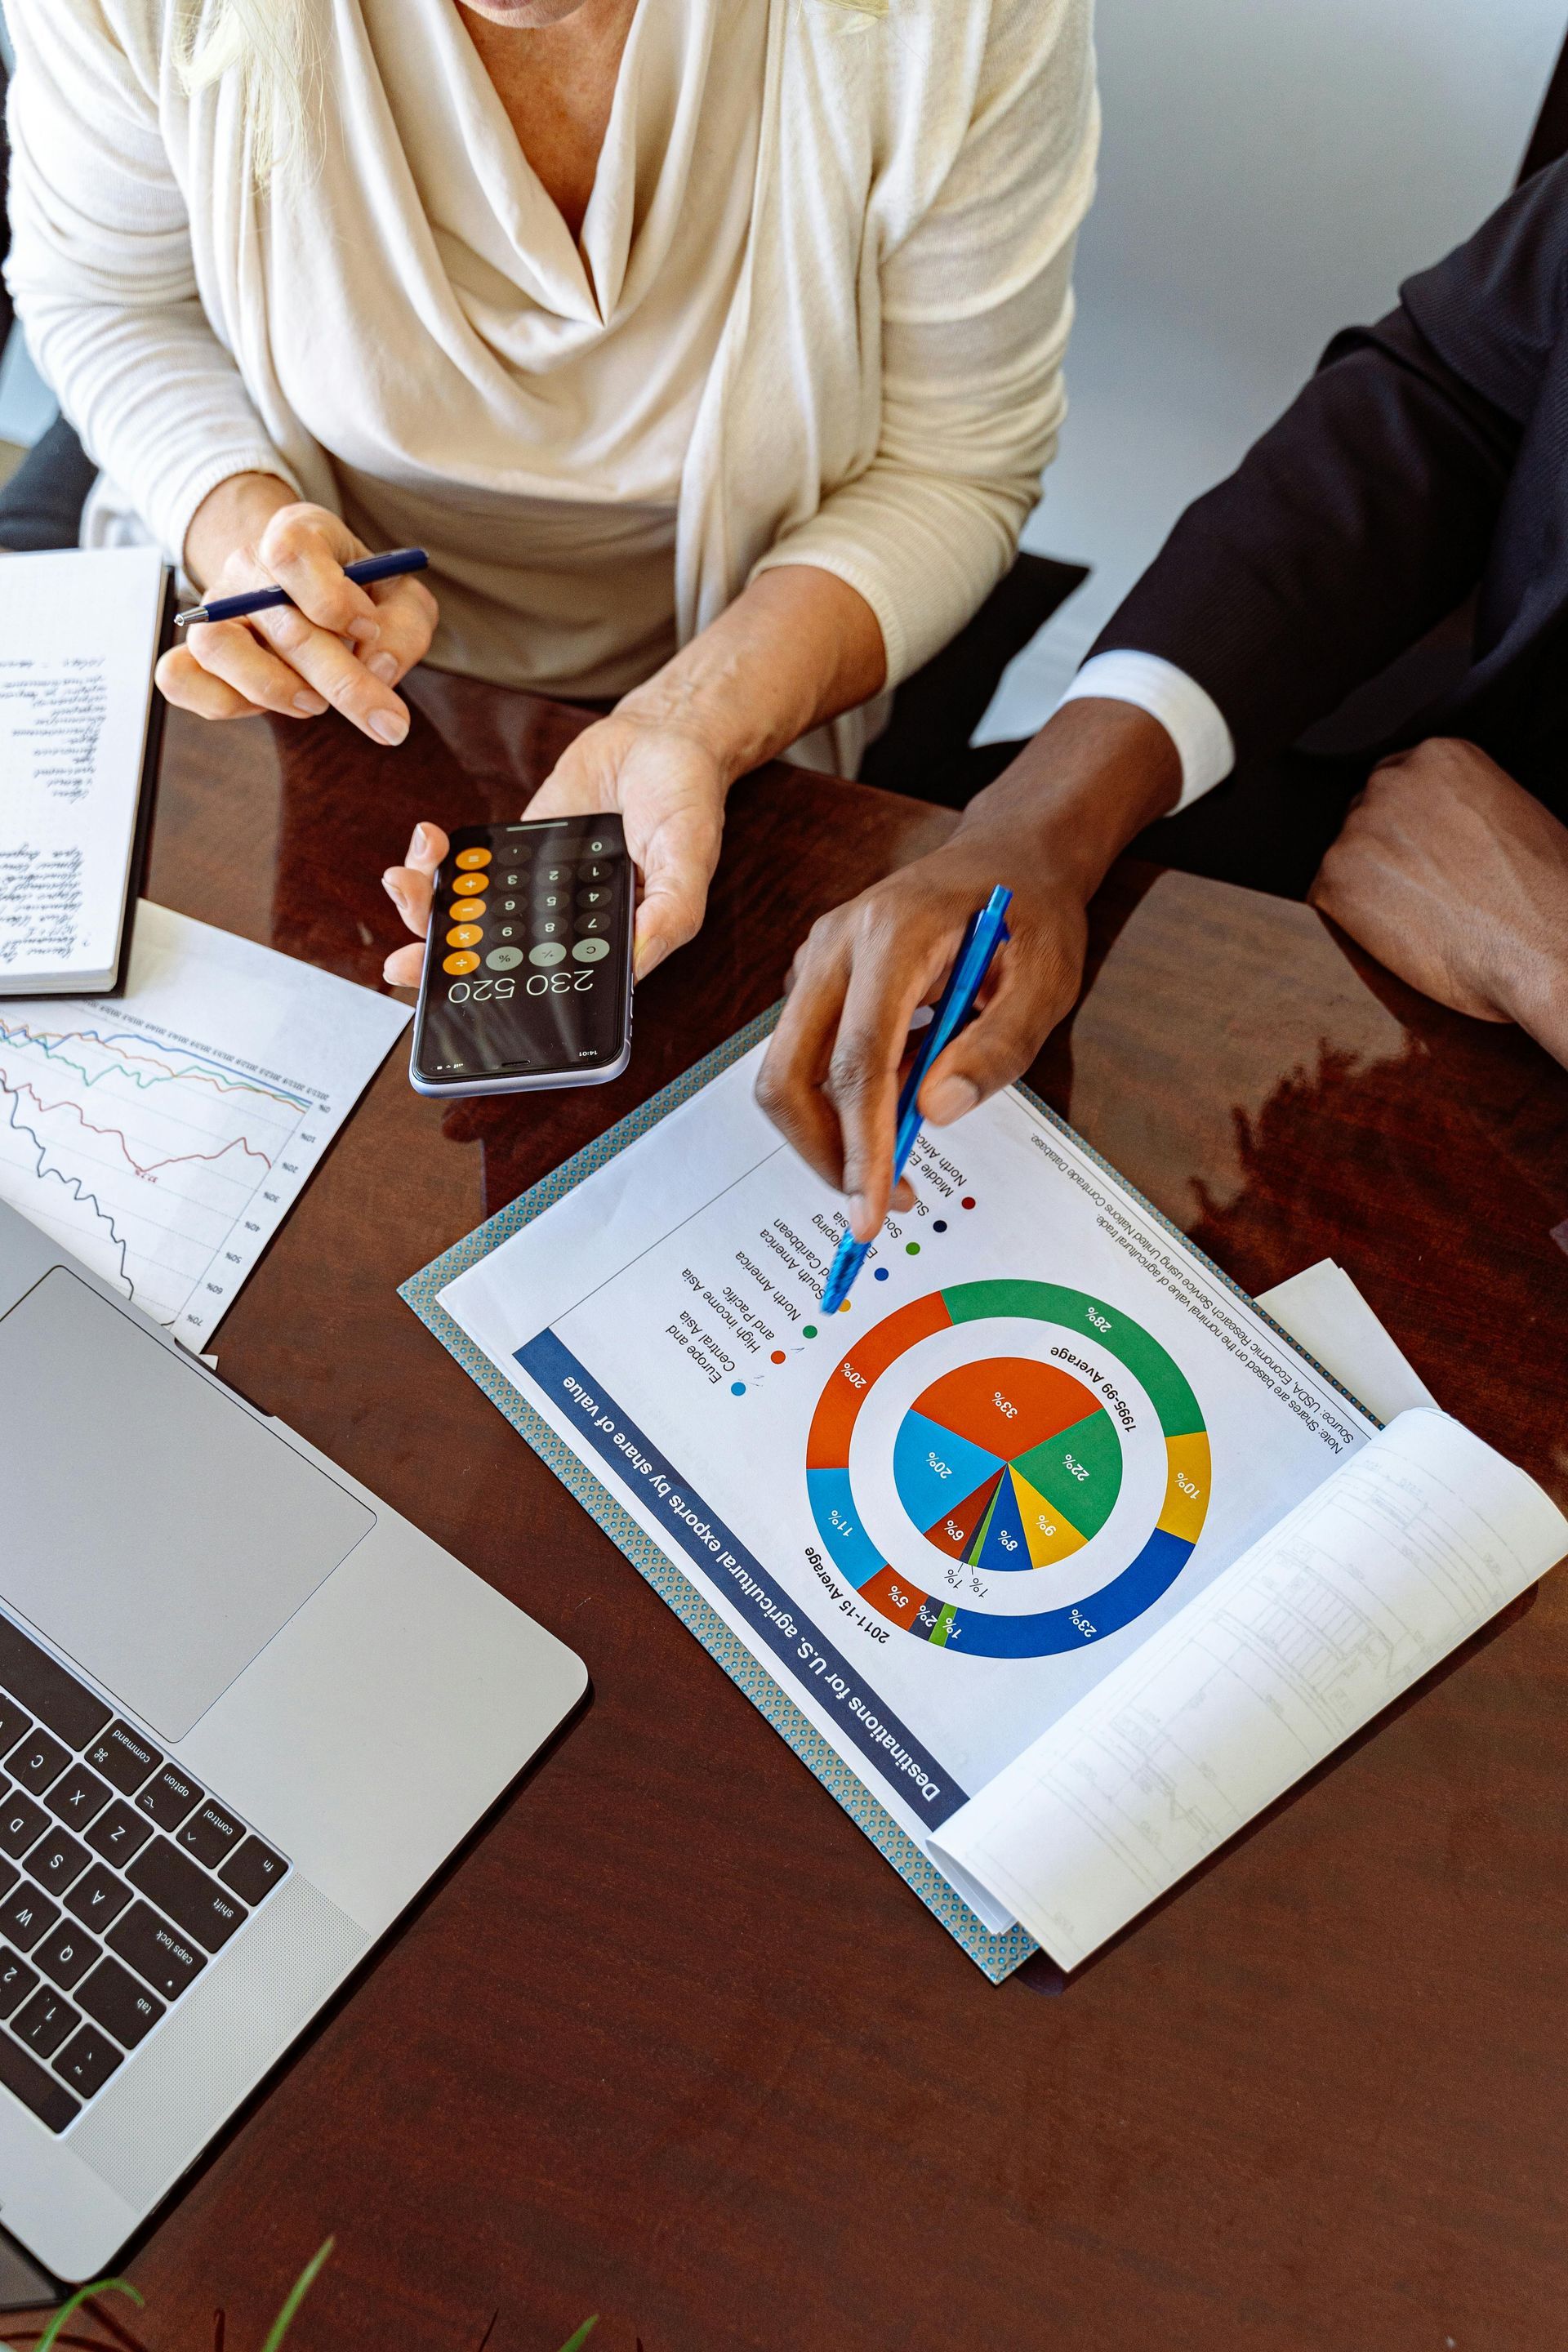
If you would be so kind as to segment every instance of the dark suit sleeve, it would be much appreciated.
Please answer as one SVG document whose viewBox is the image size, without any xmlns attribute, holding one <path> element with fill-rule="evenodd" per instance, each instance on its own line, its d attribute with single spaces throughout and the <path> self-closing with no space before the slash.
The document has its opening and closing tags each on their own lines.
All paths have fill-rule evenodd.
<svg viewBox="0 0 1568 2352">
<path fill-rule="evenodd" d="M 8 204 L 9 148 L 5 112 L 8 93 L 7 76 L 4 59 L 0 58 L 0 268 L 8 256 L 10 242 Z M 4 282 L 0 279 L 0 356 L 4 353 L 14 319 L 11 299 Z"/>
<path fill-rule="evenodd" d="M 1299 397 L 1230 478 L 1191 506 L 1092 649 L 1135 648 L 1167 658 L 1203 685 L 1226 717 L 1240 755 L 1281 749 L 1443 620 L 1479 583 L 1519 448 L 1564 320 L 1564 266 L 1568 252 L 1568 161 L 1537 174 L 1464 246 L 1402 288 L 1400 307 L 1374 326 L 1341 333 Z"/>
</svg>

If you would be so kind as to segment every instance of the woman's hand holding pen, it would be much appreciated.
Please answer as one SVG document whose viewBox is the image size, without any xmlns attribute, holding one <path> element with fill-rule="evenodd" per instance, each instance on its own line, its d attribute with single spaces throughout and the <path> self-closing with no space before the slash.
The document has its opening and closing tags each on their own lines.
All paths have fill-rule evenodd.
<svg viewBox="0 0 1568 2352">
<path fill-rule="evenodd" d="M 158 663 L 157 683 L 170 702 L 216 720 L 271 712 L 292 718 L 318 717 L 333 707 L 373 740 L 390 747 L 404 740 L 410 716 L 395 688 L 428 650 L 437 621 L 437 601 L 422 580 L 412 574 L 362 587 L 345 577 L 343 567 L 370 552 L 340 519 L 322 508 L 300 502 L 287 484 L 268 475 L 241 475 L 224 481 L 201 503 L 187 535 L 184 565 L 210 599 L 273 584 L 286 588 L 293 603 L 242 619 L 196 625 Z"/>
<path fill-rule="evenodd" d="M 793 1145 L 826 1181 L 847 1193 L 848 1221 L 858 1239 L 873 1239 L 891 1206 L 909 1205 L 909 1186 L 891 1184 L 899 1081 L 913 1013 L 940 996 L 967 922 L 998 884 L 1013 889 L 1009 940 L 997 953 L 976 1017 L 939 1056 L 922 1087 L 919 1108 L 927 1123 L 945 1126 L 1023 1073 L 1079 992 L 1087 940 L 1087 906 L 1110 862 L 1131 837 L 1173 803 L 1180 790 L 1180 761 L 1165 730 L 1132 706 L 1089 700 L 1066 705 L 1005 774 L 972 803 L 949 843 L 818 920 L 796 957 L 784 1011 L 758 1080 L 758 1100 Z"/>
</svg>

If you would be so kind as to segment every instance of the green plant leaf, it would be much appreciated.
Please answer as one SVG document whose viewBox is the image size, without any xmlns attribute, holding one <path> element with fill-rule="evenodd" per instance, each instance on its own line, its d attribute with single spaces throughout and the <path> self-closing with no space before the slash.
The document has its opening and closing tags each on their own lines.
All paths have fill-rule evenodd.
<svg viewBox="0 0 1568 2352">
<path fill-rule="evenodd" d="M 562 2348 L 562 2352 L 578 2352 L 597 2323 L 598 2315 L 594 2315 L 587 2319 L 574 2333 Z"/>
<path fill-rule="evenodd" d="M 57 2311 L 36 2352 L 52 2352 L 67 2322 L 92 2298 L 111 2292 L 118 2292 L 127 2295 L 140 2309 L 144 2301 L 138 2291 L 126 2281 L 110 2277 L 81 2287 Z"/>
<path fill-rule="evenodd" d="M 290 2327 L 306 2296 L 334 2250 L 335 2238 L 329 2236 L 297 2279 L 266 2339 L 261 2352 L 279 2352 Z"/>
</svg>

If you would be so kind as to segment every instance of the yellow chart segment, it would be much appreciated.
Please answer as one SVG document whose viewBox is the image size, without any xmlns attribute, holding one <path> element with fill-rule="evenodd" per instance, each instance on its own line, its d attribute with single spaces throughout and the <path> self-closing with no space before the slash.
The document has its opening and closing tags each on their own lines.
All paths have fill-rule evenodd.
<svg viewBox="0 0 1568 2352">
<path fill-rule="evenodd" d="M 1194 1543 L 1201 1534 L 1208 1504 L 1211 1476 L 1210 1447 L 1206 1434 L 1201 1433 L 1166 1438 L 1169 1466 L 1166 1494 L 1157 1525 L 1161 1530 Z"/>
<path fill-rule="evenodd" d="M 1052 1565 L 1083 1547 L 1087 1538 L 1014 1467 L 1011 1475 L 1032 1564 L 1036 1569 Z"/>
</svg>

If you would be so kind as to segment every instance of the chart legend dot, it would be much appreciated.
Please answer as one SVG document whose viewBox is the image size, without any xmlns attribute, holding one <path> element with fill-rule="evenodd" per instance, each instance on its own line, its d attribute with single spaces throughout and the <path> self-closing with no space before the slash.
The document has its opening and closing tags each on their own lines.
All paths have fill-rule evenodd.
<svg viewBox="0 0 1568 2352">
<path fill-rule="evenodd" d="M 939 1219 L 934 1221 L 932 1229 L 935 1234 L 943 1234 L 947 1229 L 946 1220 Z"/>
<path fill-rule="evenodd" d="M 775 1365 L 784 1363 L 786 1360 L 785 1350 L 776 1349 L 772 1352 L 770 1360 Z"/>
<path fill-rule="evenodd" d="M 921 1250 L 921 1244 L 914 1242 L 905 1244 L 906 1254 L 911 1256 L 919 1255 Z"/>
<path fill-rule="evenodd" d="M 803 1335 L 805 1339 L 815 1339 L 817 1335 L 817 1327 L 812 1325 L 803 1326 Z"/>
<path fill-rule="evenodd" d="M 966 1211 L 972 1211 L 977 1204 L 973 1196 L 967 1196 L 962 1199 L 960 1206 Z"/>
<path fill-rule="evenodd" d="M 743 1395 L 746 1391 L 746 1384 L 742 1381 L 731 1382 L 731 1394 L 738 1396 Z"/>
<path fill-rule="evenodd" d="M 889 1280 L 889 1269 L 881 1266 L 874 1270 L 874 1277 L 878 1282 Z"/>
</svg>

